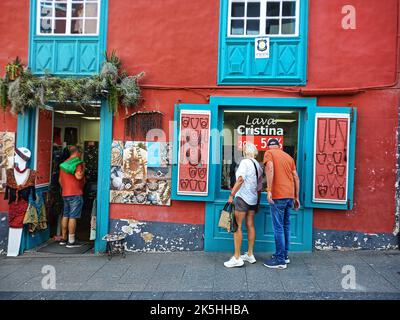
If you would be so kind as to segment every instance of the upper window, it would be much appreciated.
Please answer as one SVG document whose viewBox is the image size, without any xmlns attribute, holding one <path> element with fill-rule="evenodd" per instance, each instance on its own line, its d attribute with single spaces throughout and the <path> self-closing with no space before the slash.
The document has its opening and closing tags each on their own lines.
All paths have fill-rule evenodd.
<svg viewBox="0 0 400 320">
<path fill-rule="evenodd" d="M 229 37 L 241 37 L 270 36 L 279 37 L 298 36 L 299 20 L 299 0 L 229 0 L 228 36 Z"/>
<path fill-rule="evenodd" d="M 100 0 L 38 0 L 37 20 L 38 22 L 37 29 L 37 35 L 98 35 L 99 29 Z"/>
</svg>

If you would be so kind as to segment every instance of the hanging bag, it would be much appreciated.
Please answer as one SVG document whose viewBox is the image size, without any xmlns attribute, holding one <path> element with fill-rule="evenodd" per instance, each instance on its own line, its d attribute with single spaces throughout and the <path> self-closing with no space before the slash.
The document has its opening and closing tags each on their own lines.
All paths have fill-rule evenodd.
<svg viewBox="0 0 400 320">
<path fill-rule="evenodd" d="M 227 230 L 227 232 L 236 232 L 238 227 L 234 216 L 234 207 L 233 203 L 226 203 L 224 207 L 221 211 L 218 226 Z"/>
</svg>

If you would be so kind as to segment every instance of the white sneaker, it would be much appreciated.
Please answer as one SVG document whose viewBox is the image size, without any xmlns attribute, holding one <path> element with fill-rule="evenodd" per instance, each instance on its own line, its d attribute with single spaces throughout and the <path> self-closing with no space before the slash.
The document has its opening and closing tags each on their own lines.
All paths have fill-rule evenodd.
<svg viewBox="0 0 400 320">
<path fill-rule="evenodd" d="M 243 262 L 242 258 L 236 259 L 233 255 L 230 260 L 225 262 L 224 261 L 224 266 L 228 268 L 240 267 L 244 265 L 244 260 Z"/>
<path fill-rule="evenodd" d="M 246 261 L 252 264 L 256 263 L 256 259 L 255 259 L 254 255 L 249 256 L 247 251 L 246 253 L 240 256 L 240 258 L 244 261 Z"/>
</svg>

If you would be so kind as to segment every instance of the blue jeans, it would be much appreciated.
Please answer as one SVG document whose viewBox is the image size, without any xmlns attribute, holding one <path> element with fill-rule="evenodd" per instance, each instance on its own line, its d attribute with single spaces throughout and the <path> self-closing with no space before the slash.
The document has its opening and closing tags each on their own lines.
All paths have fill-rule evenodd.
<svg viewBox="0 0 400 320">
<path fill-rule="evenodd" d="M 274 204 L 270 204 L 271 215 L 273 224 L 275 241 L 276 249 L 275 255 L 278 262 L 284 264 L 285 258 L 288 255 L 290 238 L 290 210 L 293 206 L 293 199 L 274 199 Z"/>
</svg>

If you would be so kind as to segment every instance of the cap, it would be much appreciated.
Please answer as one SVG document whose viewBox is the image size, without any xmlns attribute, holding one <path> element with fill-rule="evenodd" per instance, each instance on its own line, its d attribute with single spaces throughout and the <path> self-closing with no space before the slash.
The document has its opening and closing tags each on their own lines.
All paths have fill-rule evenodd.
<svg viewBox="0 0 400 320">
<path fill-rule="evenodd" d="M 268 148 L 270 146 L 280 146 L 280 144 L 278 140 L 279 139 L 273 138 L 272 138 L 268 140 L 267 144 Z"/>
</svg>

